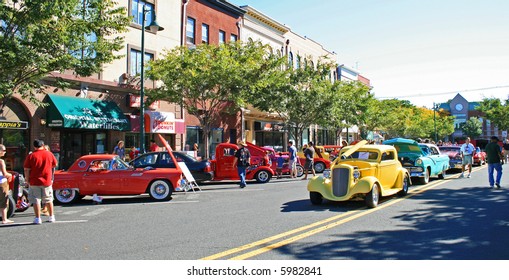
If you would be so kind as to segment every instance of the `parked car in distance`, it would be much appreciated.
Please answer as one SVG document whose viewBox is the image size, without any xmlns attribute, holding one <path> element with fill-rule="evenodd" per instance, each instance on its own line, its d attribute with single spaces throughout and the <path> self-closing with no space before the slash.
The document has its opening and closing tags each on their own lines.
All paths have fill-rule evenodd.
<svg viewBox="0 0 509 280">
<path fill-rule="evenodd" d="M 331 162 L 330 158 L 329 153 L 326 152 L 323 146 L 315 146 L 314 162 L 313 165 L 316 173 L 322 173 L 325 169 L 329 169 L 330 167 Z M 297 153 L 298 157 L 301 165 L 304 166 L 305 162 L 305 157 L 303 151 L 301 151 Z"/>
<path fill-rule="evenodd" d="M 339 154 L 343 146 L 335 145 L 325 145 L 323 146 L 325 153 L 326 151 L 329 155 L 329 159 L 331 162 L 335 160 Z"/>
<path fill-rule="evenodd" d="M 180 189 L 180 181 L 182 177 L 182 172 L 180 169 L 160 168 L 137 168 L 130 166 L 116 155 L 108 154 L 99 154 L 95 155 L 85 155 L 76 160 L 67 171 L 60 170 L 55 172 L 53 187 L 55 199 L 60 203 L 67 204 L 77 201 L 86 195 L 135 195 L 147 193 L 155 200 L 167 200 L 171 199 L 172 191 Z"/>
<path fill-rule="evenodd" d="M 214 172 L 214 181 L 231 180 L 237 181 L 240 180 L 237 170 L 237 166 L 234 165 L 235 155 L 236 151 L 240 148 L 235 144 L 229 143 L 222 143 L 216 146 L 215 155 L 215 159 L 211 160 L 211 165 Z M 247 169 L 246 180 L 255 180 L 260 183 L 267 183 L 275 174 L 271 167 L 270 160 L 266 153 L 266 151 L 260 147 L 247 142 L 247 148 L 250 152 L 251 156 L 251 164 Z"/>
<path fill-rule="evenodd" d="M 204 160 L 199 161 L 185 152 L 179 151 L 174 151 L 173 154 L 177 161 L 178 162 L 184 162 L 192 175 L 196 182 L 211 181 L 214 177 L 214 173 L 212 169 L 210 161 Z M 167 151 L 160 151 L 158 152 L 152 152 L 141 155 L 135 159 L 128 163 L 129 165 L 137 168 L 144 168 L 148 167 L 157 168 L 176 168 L 175 164 Z"/>
<path fill-rule="evenodd" d="M 275 172 L 276 172 L 278 159 L 280 156 L 272 147 L 262 147 L 265 151 L 271 162 L 271 169 Z M 284 159 L 284 163 L 282 171 L 282 174 L 287 175 L 291 174 L 290 173 L 289 162 L 289 156 L 288 152 L 282 152 L 281 155 Z M 297 177 L 301 177 L 303 175 L 304 171 L 303 167 L 298 161 L 297 164 Z"/>
<path fill-rule="evenodd" d="M 427 184 L 432 176 L 437 176 L 441 179 L 445 178 L 447 170 L 450 168 L 449 161 L 450 160 L 448 156 L 440 153 L 439 149 L 436 145 L 427 143 L 419 143 L 415 140 L 402 138 L 395 138 L 384 141 L 383 144 L 394 146 L 398 152 L 399 158 L 404 168 L 407 168 L 412 179 L 418 179 L 421 184 Z"/>
<path fill-rule="evenodd" d="M 330 171 L 326 170 L 322 176 L 316 176 L 310 180 L 307 186 L 312 204 L 317 205 L 321 204 L 324 198 L 331 201 L 337 201 L 356 200 L 363 199 L 369 207 L 373 208 L 377 206 L 381 196 L 388 196 L 396 194 L 406 195 L 410 184 L 410 175 L 407 169 L 403 168 L 398 159 L 398 155 L 395 147 L 386 145 L 366 145 L 367 141 L 364 140 L 352 146 L 348 146 L 342 149 L 338 159 L 334 163 Z"/>
<path fill-rule="evenodd" d="M 460 154 L 460 147 L 458 146 L 439 146 L 439 149 L 441 153 L 448 156 L 449 158 L 450 169 L 457 169 L 461 170 L 462 168 L 462 158 Z"/>
<path fill-rule="evenodd" d="M 474 152 L 473 157 L 473 165 L 480 166 L 485 164 L 486 162 L 486 152 L 482 151 L 479 147 L 477 147 Z"/>
</svg>

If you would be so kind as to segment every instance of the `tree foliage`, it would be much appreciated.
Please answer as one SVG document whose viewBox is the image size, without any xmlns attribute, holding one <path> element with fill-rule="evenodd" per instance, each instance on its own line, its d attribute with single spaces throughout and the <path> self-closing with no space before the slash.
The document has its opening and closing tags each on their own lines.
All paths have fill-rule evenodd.
<svg viewBox="0 0 509 280">
<path fill-rule="evenodd" d="M 501 100 L 497 98 L 485 98 L 476 109 L 484 113 L 485 113 L 487 119 L 491 121 L 492 124 L 502 130 L 509 130 L 509 99 L 504 101 L 504 105 Z"/>
<path fill-rule="evenodd" d="M 460 127 L 463 132 L 463 134 L 473 139 L 481 135 L 482 133 L 482 121 L 475 117 L 472 117 L 464 123 L 462 123 Z"/>
<path fill-rule="evenodd" d="M 41 82 L 42 78 L 54 72 L 62 72 L 66 70 L 73 70 L 76 75 L 85 76 L 100 72 L 103 65 L 110 62 L 119 57 L 113 53 L 123 48 L 123 38 L 115 34 L 127 31 L 129 20 L 125 8 L 116 7 L 116 2 L 112 0 L 55 0 L 51 1 L 43 0 L 1 1 L 0 10 L 0 98 L 4 100 L 16 93 L 36 104 L 41 104 L 35 95 L 44 91 L 45 85 Z"/>
<path fill-rule="evenodd" d="M 244 44 L 237 42 L 217 46 L 202 44 L 193 49 L 185 47 L 179 47 L 166 51 L 162 59 L 152 62 L 151 67 L 147 72 L 149 78 L 162 81 L 162 86 L 147 92 L 147 96 L 152 100 L 161 100 L 181 104 L 188 112 L 199 120 L 204 132 L 205 155 L 209 156 L 208 145 L 208 137 L 213 124 L 219 122 L 222 118 L 224 113 L 237 113 L 240 107 L 245 105 L 245 97 L 255 85 L 265 83 L 264 79 L 277 69 L 277 60 L 267 54 L 267 46 L 263 46 L 258 42 L 251 42 Z"/>
</svg>

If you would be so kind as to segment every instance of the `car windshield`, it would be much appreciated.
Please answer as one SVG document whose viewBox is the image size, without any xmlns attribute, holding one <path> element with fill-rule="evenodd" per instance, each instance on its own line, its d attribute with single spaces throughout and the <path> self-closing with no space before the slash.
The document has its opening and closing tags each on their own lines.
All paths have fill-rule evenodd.
<svg viewBox="0 0 509 280">
<path fill-rule="evenodd" d="M 460 150 L 460 148 L 458 147 L 441 147 L 439 148 L 441 152 L 459 152 Z"/>
<path fill-rule="evenodd" d="M 186 161 L 190 161 L 194 162 L 197 161 L 194 157 L 184 152 L 173 152 L 174 155 L 177 159 L 177 161 L 182 161 L 182 160 Z M 169 154 L 168 155 L 169 157 Z"/>
<path fill-rule="evenodd" d="M 378 152 L 372 151 L 356 151 L 346 159 L 354 159 L 371 161 L 379 159 L 378 158 Z"/>
</svg>

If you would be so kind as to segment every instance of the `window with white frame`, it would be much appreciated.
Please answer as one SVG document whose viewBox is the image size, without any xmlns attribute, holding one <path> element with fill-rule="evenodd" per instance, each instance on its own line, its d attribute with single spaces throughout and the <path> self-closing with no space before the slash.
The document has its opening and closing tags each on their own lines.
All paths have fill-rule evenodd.
<svg viewBox="0 0 509 280">
<path fill-rule="evenodd" d="M 196 20 L 192 18 L 188 17 L 187 19 L 186 32 L 186 42 L 190 44 L 195 44 L 195 28 Z"/>
<path fill-rule="evenodd" d="M 219 42 L 220 44 L 224 44 L 226 41 L 226 32 L 222 30 L 219 30 Z"/>
<path fill-rule="evenodd" d="M 154 8 L 154 4 L 150 1 L 138 0 L 131 0 L 131 15 L 133 18 L 133 22 L 137 24 L 142 25 L 143 17 L 143 12 L 145 8 L 148 11 L 145 18 L 145 25 L 147 26 L 153 21 L 155 14 Z"/>
<path fill-rule="evenodd" d="M 202 43 L 207 44 L 209 43 L 209 25 L 205 24 L 202 24 Z"/>
<path fill-rule="evenodd" d="M 140 50 L 133 49 L 130 49 L 129 58 L 129 74 L 132 76 L 140 75 L 142 67 L 141 61 L 142 53 Z M 154 59 L 154 54 L 145 52 L 145 56 L 144 61 L 145 64 L 150 61 Z"/>
</svg>

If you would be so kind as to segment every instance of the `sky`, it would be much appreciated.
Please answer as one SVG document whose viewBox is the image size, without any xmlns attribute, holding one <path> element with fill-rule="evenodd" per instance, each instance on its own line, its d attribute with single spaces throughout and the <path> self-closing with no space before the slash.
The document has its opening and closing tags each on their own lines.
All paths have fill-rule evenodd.
<svg viewBox="0 0 509 280">
<path fill-rule="evenodd" d="M 433 104 L 446 102 L 459 93 L 471 102 L 493 97 L 506 100 L 509 95 L 509 1 L 505 0 L 329 0 L 325 1 L 307 0 L 228 0 L 235 5 L 248 5 L 281 23 L 287 25 L 297 34 L 308 37 L 320 43 L 329 51 L 335 51 L 338 55 L 338 63 L 356 69 L 364 76 L 371 80 L 375 97 L 380 99 L 393 98 L 409 100 L 416 105 L 431 108 Z"/>
</svg>

